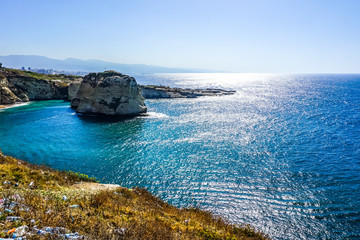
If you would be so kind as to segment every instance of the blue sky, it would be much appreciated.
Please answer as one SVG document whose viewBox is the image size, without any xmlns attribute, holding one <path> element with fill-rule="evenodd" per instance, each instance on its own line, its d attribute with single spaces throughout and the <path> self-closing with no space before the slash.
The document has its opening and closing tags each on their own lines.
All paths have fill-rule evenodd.
<svg viewBox="0 0 360 240">
<path fill-rule="evenodd" d="M 120 63 L 139 63 L 171 67 L 198 68 L 237 72 L 310 73 L 360 73 L 360 0 L 254 0 L 250 1 L 234 0 L 130 0 L 113 0 L 93 1 L 71 0 L 54 1 L 0 0 L 1 24 L 0 55 L 22 54 L 40 55 L 60 59 L 69 58 L 96 59 Z"/>
</svg>

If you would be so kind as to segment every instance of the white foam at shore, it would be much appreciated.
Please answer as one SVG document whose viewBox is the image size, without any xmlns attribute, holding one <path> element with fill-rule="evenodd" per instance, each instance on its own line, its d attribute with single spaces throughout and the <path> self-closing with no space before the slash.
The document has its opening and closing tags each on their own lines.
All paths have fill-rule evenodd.
<svg viewBox="0 0 360 240">
<path fill-rule="evenodd" d="M 0 104 L 0 106 L 4 107 L 2 108 L 0 108 L 0 111 L 6 110 L 6 109 L 18 107 L 27 105 L 31 102 L 26 102 L 24 103 L 20 103 L 10 104 L 4 105 Z"/>
<path fill-rule="evenodd" d="M 137 117 L 144 118 L 168 118 L 169 116 L 165 114 L 161 113 L 153 112 L 148 112 L 145 114 Z"/>
</svg>

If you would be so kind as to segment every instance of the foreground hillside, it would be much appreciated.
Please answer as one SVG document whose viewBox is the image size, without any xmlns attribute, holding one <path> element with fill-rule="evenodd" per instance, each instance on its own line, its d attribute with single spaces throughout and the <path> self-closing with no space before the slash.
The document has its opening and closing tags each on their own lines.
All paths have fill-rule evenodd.
<svg viewBox="0 0 360 240">
<path fill-rule="evenodd" d="M 146 190 L 137 188 L 129 189 L 114 185 L 100 184 L 84 175 L 70 172 L 61 172 L 42 166 L 36 166 L 0 153 L 0 237 L 26 237 L 26 239 L 267 239 L 247 226 L 235 226 L 207 212 L 192 208 L 180 209 L 166 203 L 151 194 Z"/>
</svg>

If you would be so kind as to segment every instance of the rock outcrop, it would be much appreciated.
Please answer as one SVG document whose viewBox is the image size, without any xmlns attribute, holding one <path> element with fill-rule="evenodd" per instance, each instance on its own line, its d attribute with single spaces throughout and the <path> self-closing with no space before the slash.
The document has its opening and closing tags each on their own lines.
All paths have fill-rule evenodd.
<svg viewBox="0 0 360 240">
<path fill-rule="evenodd" d="M 141 91 L 144 98 L 148 99 L 171 98 L 196 98 L 202 96 L 215 96 L 230 95 L 235 93 L 236 91 L 227 90 L 219 89 L 191 89 L 177 88 L 173 88 L 162 86 L 150 85 L 140 86 Z"/>
<path fill-rule="evenodd" d="M 1 69 L 0 76 L 0 104 L 12 104 L 18 102 L 25 102 L 33 100 L 67 99 L 69 95 L 69 87 L 70 83 L 82 80 L 80 78 L 73 77 L 69 76 L 67 77 L 60 75 L 49 75 L 37 74 L 29 72 L 12 69 Z"/>
<path fill-rule="evenodd" d="M 76 95 L 78 91 L 82 80 L 80 81 L 73 82 L 69 85 L 68 90 L 68 100 L 71 101 L 75 98 L 76 98 Z"/>
<path fill-rule="evenodd" d="M 147 112 L 147 109 L 144 103 L 144 99 L 138 86 L 134 78 L 114 71 L 106 71 L 101 73 L 91 73 L 85 76 L 79 87 L 75 97 L 71 102 L 71 107 L 75 108 L 78 113 L 90 114 L 115 115 L 119 116 L 130 115 L 136 115 Z"/>
<path fill-rule="evenodd" d="M 9 84 L 6 77 L 1 73 L 0 74 L 0 104 L 12 104 L 18 101 L 22 101 L 10 90 L 9 85 Z"/>
</svg>

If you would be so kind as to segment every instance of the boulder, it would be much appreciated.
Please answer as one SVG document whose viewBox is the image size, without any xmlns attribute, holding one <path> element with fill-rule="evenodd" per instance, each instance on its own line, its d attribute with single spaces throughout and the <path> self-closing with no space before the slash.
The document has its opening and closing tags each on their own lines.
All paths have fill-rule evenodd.
<svg viewBox="0 0 360 240">
<path fill-rule="evenodd" d="M 138 115 L 147 111 L 147 109 L 144 103 L 144 99 L 138 86 L 136 80 L 132 77 L 113 71 L 107 71 L 100 73 L 91 73 L 85 76 L 79 87 L 75 98 L 72 99 L 71 106 L 76 109 L 76 112 L 86 114 L 95 114 L 119 116 L 128 115 Z"/>
</svg>

